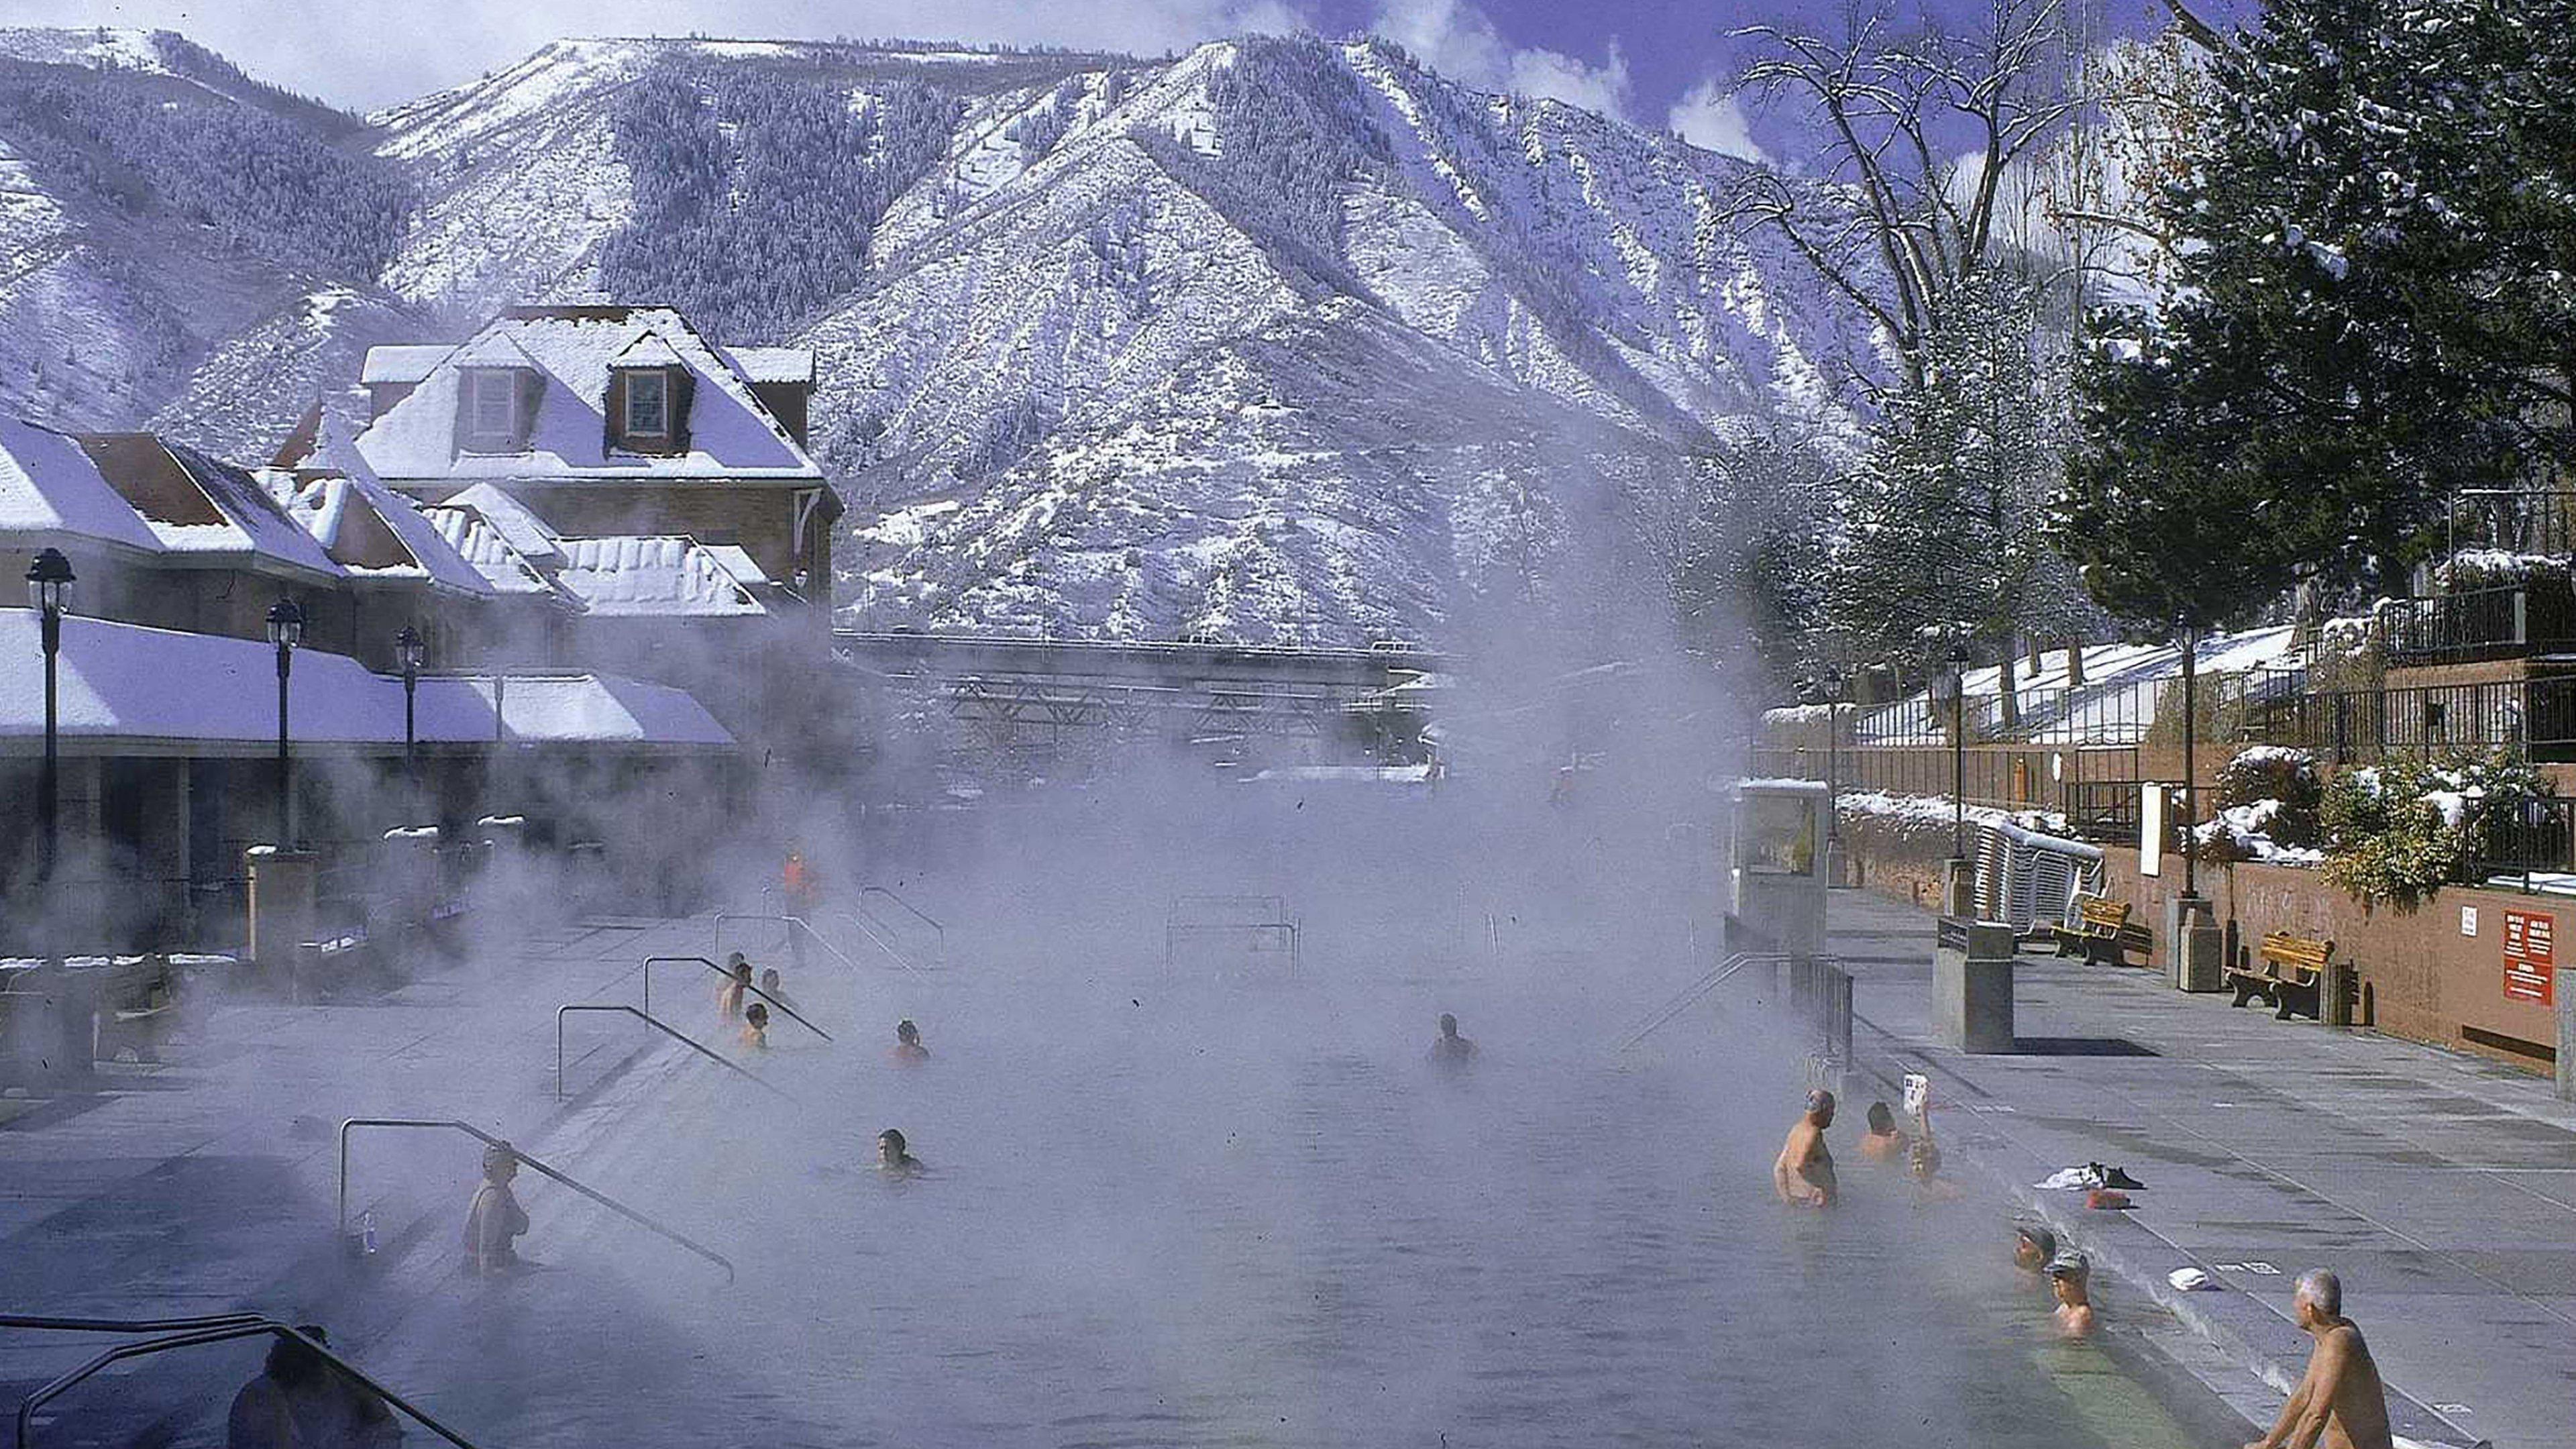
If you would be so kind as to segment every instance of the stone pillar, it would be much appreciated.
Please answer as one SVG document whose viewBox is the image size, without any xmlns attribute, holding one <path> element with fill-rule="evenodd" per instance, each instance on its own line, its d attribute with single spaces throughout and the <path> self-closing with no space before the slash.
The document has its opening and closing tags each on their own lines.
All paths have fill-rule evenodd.
<svg viewBox="0 0 2576 1449">
<path fill-rule="evenodd" d="M 284 973 L 293 967 L 298 947 L 314 936 L 319 868 L 319 853 L 254 846 L 245 852 L 248 909 L 247 948 L 250 957 L 268 972 Z"/>
<path fill-rule="evenodd" d="M 2224 989 L 2224 934 L 2215 917 L 2213 901 L 2201 896 L 2167 898 L 2164 926 L 2174 988 L 2187 992 L 2214 992 Z"/>
<path fill-rule="evenodd" d="M 1938 1040 L 1954 1050 L 1971 1053 L 2009 1053 L 2016 1047 L 2014 992 L 2015 940 L 2011 926 L 2001 923 L 1981 923 L 1967 917 L 1945 916 L 1937 923 L 1933 1015 Z"/>
<path fill-rule="evenodd" d="M 1977 878 L 1976 863 L 1973 859 L 1950 858 L 1944 864 L 1943 914 L 1973 921 L 1978 915 L 1976 895 Z"/>
</svg>

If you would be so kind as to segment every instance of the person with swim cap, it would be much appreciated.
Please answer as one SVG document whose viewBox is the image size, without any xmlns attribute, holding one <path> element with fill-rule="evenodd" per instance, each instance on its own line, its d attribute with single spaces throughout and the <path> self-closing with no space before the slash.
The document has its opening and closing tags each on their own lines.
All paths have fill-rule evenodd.
<svg viewBox="0 0 2576 1449">
<path fill-rule="evenodd" d="M 465 1234 L 468 1273 L 477 1274 L 497 1272 L 521 1265 L 513 1241 L 529 1230 L 530 1222 L 510 1186 L 518 1171 L 518 1156 L 506 1141 L 487 1145 L 482 1156 L 483 1181 L 471 1203 Z"/>
<path fill-rule="evenodd" d="M 880 1172 L 891 1178 L 902 1179 L 917 1175 L 925 1170 L 925 1164 L 909 1153 L 905 1137 L 898 1129 L 888 1128 L 881 1132 L 878 1139 L 878 1167 Z"/>
<path fill-rule="evenodd" d="M 2035 1276 L 2041 1275 L 2056 1255 L 2057 1243 L 2053 1231 L 2044 1225 L 2025 1223 L 2016 1226 L 2012 1261 L 2019 1270 Z"/>
<path fill-rule="evenodd" d="M 2294 1311 L 2299 1327 L 2315 1341 L 2304 1375 L 2270 1431 L 2245 1449 L 2392 1449 L 2393 1441 L 2384 1385 L 2368 1347 L 2352 1320 L 2342 1315 L 2339 1277 L 2319 1268 L 2300 1275 L 2294 1293 Z"/>
<path fill-rule="evenodd" d="M 1822 1209 L 1833 1205 L 1837 1191 L 1835 1169 L 1824 1136 L 1835 1114 L 1835 1099 L 1830 1092 L 1820 1089 L 1809 1092 L 1805 1111 L 1789 1133 L 1774 1168 L 1775 1190 L 1785 1204 Z"/>
<path fill-rule="evenodd" d="M 2044 1267 L 2058 1304 L 2052 1315 L 2059 1335 L 2070 1339 L 2088 1337 L 2095 1327 L 2095 1313 L 2089 1298 L 2089 1262 L 2083 1253 L 2070 1250 L 2055 1257 Z"/>
<path fill-rule="evenodd" d="M 927 1061 L 931 1055 L 930 1050 L 921 1041 L 919 1028 L 911 1019 L 899 1020 L 896 1030 L 897 1042 L 891 1054 L 897 1065 L 915 1065 Z"/>
</svg>

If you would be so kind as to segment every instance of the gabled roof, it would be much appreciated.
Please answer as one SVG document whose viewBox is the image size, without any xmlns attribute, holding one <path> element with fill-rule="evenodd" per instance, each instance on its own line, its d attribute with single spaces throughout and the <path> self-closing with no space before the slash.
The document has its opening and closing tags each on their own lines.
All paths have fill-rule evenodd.
<svg viewBox="0 0 2576 1449">
<path fill-rule="evenodd" d="M 508 542 L 505 536 L 476 508 L 451 503 L 428 506 L 421 513 L 445 542 L 479 574 L 496 594 L 518 596 L 558 594 L 544 574 Z"/>
<path fill-rule="evenodd" d="M 399 485 L 489 478 L 531 484 L 669 479 L 817 486 L 823 481 L 819 467 L 754 393 L 747 374 L 671 309 L 654 307 L 512 308 L 421 372 L 417 350 L 370 358 L 365 376 L 393 381 L 418 375 L 418 385 L 371 423 L 356 444 L 380 478 Z M 685 367 L 695 378 L 687 421 L 689 452 L 672 456 L 610 453 L 603 411 L 611 368 L 622 356 L 660 357 L 666 349 L 670 360 L 653 365 Z M 532 366 L 543 379 L 525 453 L 460 452 L 455 445 L 460 370 L 471 366 Z M 764 357 L 764 370 L 794 371 L 784 357 Z"/>
<path fill-rule="evenodd" d="M 267 565 L 274 571 L 332 579 L 342 571 L 250 473 L 145 433 L 81 434 L 76 440 L 105 480 L 151 533 L 156 551 L 166 556 Z"/>
<path fill-rule="evenodd" d="M 424 379 L 438 363 L 456 349 L 451 343 L 380 345 L 369 348 L 363 360 L 360 381 L 362 385 L 415 384 Z"/>
<path fill-rule="evenodd" d="M 106 479 L 91 456 L 73 437 L 12 418 L 0 418 L 0 537 L 9 547 L 30 549 L 67 544 L 109 544 L 150 551 L 161 548 L 154 532 Z"/>
<path fill-rule="evenodd" d="M 710 551 L 685 536 L 625 537 L 563 540 L 566 563 L 555 576 L 556 583 L 579 599 L 590 614 L 608 616 L 748 617 L 769 612 Z"/>
<path fill-rule="evenodd" d="M 477 512 L 511 547 L 532 563 L 551 566 L 564 561 L 558 532 L 508 492 L 490 483 L 478 483 L 442 501 L 443 505 L 467 506 Z"/>
<path fill-rule="evenodd" d="M 639 367 L 663 368 L 683 365 L 679 354 L 658 333 L 646 332 L 609 360 L 609 368 Z"/>
<path fill-rule="evenodd" d="M 487 597 L 496 591 L 481 571 L 463 557 L 413 501 L 384 486 L 351 444 L 356 425 L 355 393 L 326 396 L 317 402 L 313 467 L 293 471 L 267 470 L 257 475 L 270 494 L 321 544 L 331 559 L 356 579 L 417 579 L 451 592 Z"/>
<path fill-rule="evenodd" d="M 782 347 L 731 347 L 717 349 L 747 381 L 760 384 L 811 384 L 815 376 L 814 354 L 810 349 Z"/>
</svg>

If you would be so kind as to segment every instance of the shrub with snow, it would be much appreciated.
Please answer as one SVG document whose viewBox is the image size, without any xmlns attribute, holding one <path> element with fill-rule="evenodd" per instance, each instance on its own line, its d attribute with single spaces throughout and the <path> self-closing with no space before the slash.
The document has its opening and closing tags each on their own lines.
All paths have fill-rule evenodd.
<svg viewBox="0 0 2576 1449">
<path fill-rule="evenodd" d="M 2319 809 L 2324 789 L 2312 752 L 2294 747 L 2259 745 L 2242 750 L 2220 771 L 2217 803 L 2222 813 L 2237 809 L 2246 812 L 2239 826 L 2254 827 L 2259 817 L 2259 832 L 2276 846 L 2305 847 L 2316 844 L 2320 827 Z"/>
<path fill-rule="evenodd" d="M 2549 780 L 2531 767 L 2497 756 L 2467 755 L 2443 762 L 2398 759 L 2374 768 L 2343 771 L 2326 786 L 2321 803 L 2326 879 L 2356 898 L 2411 908 L 2445 883 L 2462 878 L 2467 865 L 2495 854 L 2490 834 L 2521 817 L 2526 802 L 2550 794 Z"/>
</svg>

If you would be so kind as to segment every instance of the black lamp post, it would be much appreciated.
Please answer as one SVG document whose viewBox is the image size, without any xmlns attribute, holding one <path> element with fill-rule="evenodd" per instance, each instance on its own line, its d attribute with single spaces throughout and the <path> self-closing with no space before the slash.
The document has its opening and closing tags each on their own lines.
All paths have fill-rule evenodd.
<svg viewBox="0 0 2576 1449">
<path fill-rule="evenodd" d="M 267 632 L 276 652 L 277 700 L 276 805 L 277 848 L 282 851 L 291 848 L 290 826 L 289 697 L 288 693 L 292 654 L 301 642 L 305 621 L 301 609 L 291 598 L 281 597 L 267 612 Z"/>
<path fill-rule="evenodd" d="M 26 575 L 30 604 L 39 613 L 41 646 L 44 662 L 44 739 L 40 786 L 41 857 L 39 861 L 40 881 L 50 879 L 56 862 L 58 846 L 58 715 L 57 670 L 62 618 L 68 608 L 75 576 L 68 560 L 59 550 L 47 547 L 36 556 Z"/>
<path fill-rule="evenodd" d="M 2195 744 L 2197 731 L 2196 682 L 2197 630 L 2186 625 L 2183 631 L 2181 674 L 2183 690 L 2183 758 L 2182 813 L 2184 829 L 2183 842 L 2183 899 L 2196 899 L 2196 763 Z"/>
<path fill-rule="evenodd" d="M 1828 845 L 1839 840 L 1838 788 L 1838 755 L 1839 713 L 1844 696 L 1846 680 L 1841 668 L 1828 666 L 1820 678 L 1821 695 L 1827 709 L 1828 744 L 1828 829 L 1826 838 Z"/>
<path fill-rule="evenodd" d="M 396 657 L 402 674 L 405 694 L 405 759 L 407 771 L 417 778 L 416 746 L 416 695 L 419 673 L 425 654 L 425 642 L 415 628 L 407 625 L 397 633 L 395 640 Z"/>
<path fill-rule="evenodd" d="M 1954 803 L 1954 859 L 1966 860 L 1964 816 L 1964 749 L 1966 726 L 1964 688 L 1964 671 L 1971 658 L 1964 644 L 1952 645 L 1946 657 L 1950 670 L 1951 724 L 1953 765 L 1952 788 Z"/>
</svg>

